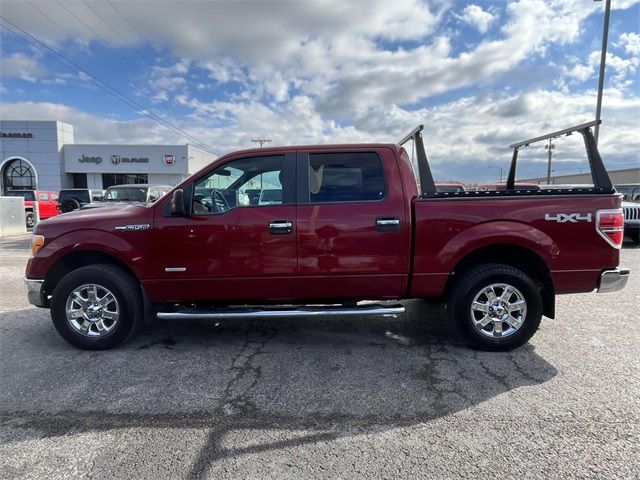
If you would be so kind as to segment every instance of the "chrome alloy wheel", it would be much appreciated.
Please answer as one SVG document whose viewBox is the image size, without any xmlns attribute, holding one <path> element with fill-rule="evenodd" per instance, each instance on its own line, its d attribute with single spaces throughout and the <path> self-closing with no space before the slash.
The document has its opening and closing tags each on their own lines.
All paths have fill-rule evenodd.
<svg viewBox="0 0 640 480">
<path fill-rule="evenodd" d="M 494 338 L 501 338 L 509 336 L 516 332 L 523 324 L 526 317 L 527 307 L 523 294 L 516 288 L 511 285 L 503 283 L 496 283 L 485 287 L 476 294 L 471 305 L 470 314 L 475 328 L 483 335 Z"/>
<path fill-rule="evenodd" d="M 104 336 L 113 330 L 118 322 L 120 311 L 118 302 L 113 293 L 103 286 L 95 284 L 85 284 L 74 289 L 69 295 L 66 302 L 66 318 L 73 328 L 83 335 L 94 337 Z"/>
</svg>

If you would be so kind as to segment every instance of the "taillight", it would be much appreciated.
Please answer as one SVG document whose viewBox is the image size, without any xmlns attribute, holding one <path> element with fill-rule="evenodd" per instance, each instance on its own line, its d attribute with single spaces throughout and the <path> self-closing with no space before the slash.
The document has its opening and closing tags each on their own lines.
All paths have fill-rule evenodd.
<svg viewBox="0 0 640 480">
<path fill-rule="evenodd" d="M 596 230 L 610 245 L 617 249 L 621 248 L 624 234 L 624 216 L 623 211 L 620 207 L 619 209 L 603 210 L 597 211 L 596 218 Z"/>
</svg>

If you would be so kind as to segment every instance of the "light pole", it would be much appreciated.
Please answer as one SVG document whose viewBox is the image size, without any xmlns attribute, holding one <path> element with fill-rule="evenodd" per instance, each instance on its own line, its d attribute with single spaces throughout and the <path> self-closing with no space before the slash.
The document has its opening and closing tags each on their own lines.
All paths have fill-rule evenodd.
<svg viewBox="0 0 640 480">
<path fill-rule="evenodd" d="M 489 166 L 489 168 L 494 168 L 499 169 L 500 175 L 500 181 L 502 184 L 503 178 L 503 169 L 502 167 L 494 166 Z"/>
<path fill-rule="evenodd" d="M 545 149 L 548 150 L 548 158 L 547 179 L 547 185 L 551 185 L 552 159 L 552 153 L 555 148 L 555 144 L 553 143 L 552 142 L 553 138 L 550 138 L 547 145 L 545 145 Z"/>
<path fill-rule="evenodd" d="M 610 15 L 611 0 L 606 0 L 605 7 L 601 55 L 599 77 L 596 111 L 596 120 L 601 120 L 601 112 L 603 89 L 604 84 L 605 68 L 606 57 L 608 38 Z M 594 135 L 596 145 L 598 144 L 599 134 L 599 124 L 596 123 Z M 597 2 L 602 0 L 593 0 Z"/>
</svg>

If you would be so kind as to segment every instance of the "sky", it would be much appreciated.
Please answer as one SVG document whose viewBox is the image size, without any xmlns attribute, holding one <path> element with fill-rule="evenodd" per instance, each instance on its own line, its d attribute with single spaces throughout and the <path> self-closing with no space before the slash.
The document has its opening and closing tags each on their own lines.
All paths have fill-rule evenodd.
<svg viewBox="0 0 640 480">
<path fill-rule="evenodd" d="M 604 1 L 582 0 L 448 1 L 444 0 L 200 1 L 86 1 L 0 0 L 0 118 L 6 120 L 59 120 L 74 124 L 77 143 L 190 144 L 219 155 L 254 146 L 251 139 L 270 138 L 273 145 L 330 143 L 395 142 L 419 124 L 425 124 L 424 141 L 436 180 L 497 181 L 502 167 L 505 173 L 511 156 L 508 144 L 595 119 Z M 613 0 L 599 150 L 609 169 L 640 167 L 640 0 Z M 579 135 L 556 140 L 554 171 L 557 175 L 588 170 Z M 522 150 L 518 173 L 520 178 L 546 175 L 547 158 L 543 143 Z"/>
</svg>

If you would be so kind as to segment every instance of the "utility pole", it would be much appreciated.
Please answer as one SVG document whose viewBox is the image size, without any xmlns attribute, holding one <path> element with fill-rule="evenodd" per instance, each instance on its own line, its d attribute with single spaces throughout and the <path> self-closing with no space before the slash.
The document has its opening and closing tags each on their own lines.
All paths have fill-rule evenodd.
<svg viewBox="0 0 640 480">
<path fill-rule="evenodd" d="M 271 139 L 269 138 L 253 138 L 250 140 L 254 143 L 258 143 L 260 144 L 260 148 L 266 143 L 271 143 Z M 260 190 L 262 190 L 262 174 L 260 174 Z"/>
<path fill-rule="evenodd" d="M 552 142 L 553 138 L 549 138 L 548 143 L 545 147 L 548 151 L 548 158 L 547 179 L 547 185 L 551 184 L 552 162 L 552 153 L 555 148 L 555 144 L 553 143 Z"/>
<path fill-rule="evenodd" d="M 610 14 L 611 0 L 606 0 L 605 9 L 603 31 L 601 54 L 599 77 L 596 111 L 596 120 L 601 120 L 601 112 L 603 91 L 605 71 L 606 53 L 607 51 L 608 35 L 610 19 Z M 595 127 L 594 137 L 596 145 L 597 146 L 599 138 L 599 123 Z M 602 0 L 593 0 L 597 2 Z"/>
<path fill-rule="evenodd" d="M 489 166 L 489 168 L 494 168 L 499 169 L 500 175 L 500 183 L 502 183 L 503 179 L 503 169 L 502 167 L 494 166 Z"/>
<path fill-rule="evenodd" d="M 272 142 L 272 140 L 268 138 L 259 138 L 257 139 L 252 139 L 251 141 L 254 143 L 259 143 L 261 149 L 263 146 L 263 144 Z"/>
</svg>

